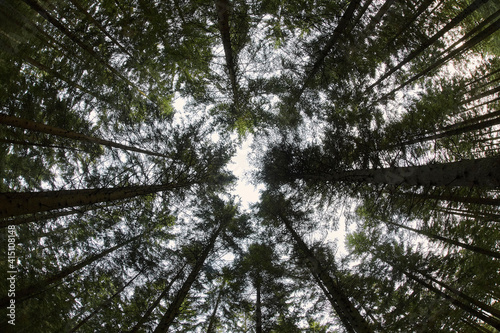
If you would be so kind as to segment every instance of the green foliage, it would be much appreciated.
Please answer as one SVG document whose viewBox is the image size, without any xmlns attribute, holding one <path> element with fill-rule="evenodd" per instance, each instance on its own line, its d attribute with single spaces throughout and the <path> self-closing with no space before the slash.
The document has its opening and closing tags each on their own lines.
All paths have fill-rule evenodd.
<svg viewBox="0 0 500 333">
<path fill-rule="evenodd" d="M 415 171 L 444 166 L 449 162 L 481 159 L 498 161 L 500 118 L 498 114 L 499 45 L 498 16 L 500 1 L 382 1 L 280 0 L 66 1 L 16 0 L 0 3 L 0 114 L 18 118 L 21 123 L 0 123 L 0 195 L 39 211 L 2 218 L 1 226 L 15 225 L 15 260 L 4 247 L 0 252 L 0 269 L 6 272 L 12 262 L 17 273 L 16 330 L 43 332 L 71 331 L 92 332 L 153 331 L 168 316 L 172 329 L 179 332 L 229 332 L 366 332 L 445 332 L 492 331 L 500 327 L 500 294 L 498 282 L 499 194 L 496 167 L 486 173 L 458 163 L 447 169 L 457 180 L 475 175 L 489 186 L 426 185 L 433 176 Z M 260 202 L 244 212 L 231 192 L 238 181 L 227 165 L 245 140 L 253 140 L 254 184 L 262 188 Z M 27 126 L 33 122 L 113 143 L 109 145 L 71 138 Z M 7 331 L 8 285 L 0 283 L 0 331 Z M 346 240 L 329 238 L 346 219 Z M 1 200 L 0 212 L 7 211 L 14 203 Z M 88 190 L 101 201 L 87 205 Z M 49 203 L 59 208 L 45 211 Z M 70 197 L 81 201 L 68 204 Z M 185 106 L 178 111 L 176 101 Z"/>
</svg>

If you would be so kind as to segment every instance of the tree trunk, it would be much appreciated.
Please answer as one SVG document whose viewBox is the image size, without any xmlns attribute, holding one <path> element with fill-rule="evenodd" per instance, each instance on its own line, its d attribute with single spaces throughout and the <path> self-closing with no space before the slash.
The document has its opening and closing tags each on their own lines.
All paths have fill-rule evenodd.
<svg viewBox="0 0 500 333">
<path fill-rule="evenodd" d="M 191 185 L 191 183 L 175 184 L 135 186 L 110 188 L 85 189 L 33 192 L 8 192 L 0 193 L 0 218 L 11 217 L 21 215 L 41 212 L 77 206 L 84 206 L 104 202 L 108 203 L 113 201 L 135 197 L 163 191 L 171 190 Z"/>
<path fill-rule="evenodd" d="M 452 51 L 448 48 L 444 53 L 449 51 L 448 55 L 442 58 L 437 60 L 431 65 L 404 82 L 377 100 L 381 100 L 394 93 L 425 75 L 449 61 L 449 60 L 471 48 L 490 36 L 500 29 L 500 18 L 468 41 L 458 48 Z"/>
<path fill-rule="evenodd" d="M 106 300 L 103 302 L 93 311 L 72 328 L 68 331 L 71 333 L 75 332 L 89 320 L 103 308 L 109 305 L 116 296 L 117 296 L 135 280 L 142 272 L 143 271 L 140 271 L 127 283 L 122 287 Z"/>
<path fill-rule="evenodd" d="M 402 273 L 412 280 L 423 286 L 438 295 L 446 299 L 451 303 L 488 324 L 497 329 L 500 329 L 500 321 L 475 309 L 471 306 L 449 295 L 435 287 L 431 284 L 418 277 L 414 274 L 404 270 L 401 270 Z M 399 270 L 401 269 L 389 263 L 392 266 Z"/>
<path fill-rule="evenodd" d="M 293 104 L 297 103 L 305 89 L 309 86 L 323 64 L 325 59 L 330 52 L 338 41 L 347 28 L 353 17 L 354 13 L 356 9 L 360 4 L 360 0 L 352 0 L 340 20 L 338 24 L 324 48 L 320 51 L 313 64 L 311 69 L 306 76 L 303 84 L 299 91 L 293 97 Z"/>
<path fill-rule="evenodd" d="M 42 293 L 53 284 L 65 278 L 75 272 L 91 264 L 118 249 L 140 238 L 145 233 L 143 233 L 126 241 L 112 247 L 100 253 L 90 257 L 75 265 L 67 267 L 57 273 L 38 282 L 28 286 L 16 292 L 15 298 L 16 306 L 28 299 L 33 297 L 38 294 Z M 8 305 L 10 301 L 9 297 L 5 297 L 0 300 L 0 306 L 4 307 Z"/>
<path fill-rule="evenodd" d="M 380 21 L 394 3 L 397 0 L 386 0 L 379 10 L 370 21 L 365 30 L 366 31 L 372 34 L 375 27 Z"/>
<path fill-rule="evenodd" d="M 393 222 L 388 221 L 384 221 L 384 223 L 392 225 L 401 228 L 414 232 L 427 237 L 441 241 L 445 243 L 464 248 L 471 251 L 491 257 L 498 258 L 500 259 L 500 253 L 482 248 L 477 246 L 467 244 L 451 239 L 442 236 L 436 235 L 426 231 L 413 228 L 400 224 Z"/>
<path fill-rule="evenodd" d="M 237 104 L 238 92 L 236 76 L 236 68 L 235 59 L 231 43 L 230 32 L 229 18 L 231 6 L 228 0 L 216 0 L 215 3 L 218 19 L 218 27 L 220 32 L 224 50 L 227 68 L 229 73 L 229 77 L 233 94 L 233 99 L 236 105 Z"/>
<path fill-rule="evenodd" d="M 147 95 L 122 74 L 120 73 L 98 54 L 93 50 L 93 48 L 81 41 L 78 36 L 73 33 L 69 30 L 58 20 L 54 17 L 45 9 L 39 4 L 37 0 L 23 0 L 25 3 L 38 13 L 72 41 L 84 50 L 95 59 L 104 66 L 112 73 L 145 97 L 149 100 L 155 104 Z"/>
<path fill-rule="evenodd" d="M 279 217 L 291 234 L 300 252 L 306 257 L 310 264 L 310 270 L 320 287 L 324 287 L 325 294 L 330 301 L 333 307 L 346 329 L 350 331 L 358 333 L 365 332 L 372 332 L 371 327 L 344 293 L 342 289 L 334 279 L 330 276 L 328 271 L 319 261 L 314 255 L 314 253 L 310 250 L 302 239 L 293 228 L 291 222 L 285 217 L 281 215 Z"/>
<path fill-rule="evenodd" d="M 105 35 L 117 46 L 118 46 L 121 51 L 126 54 L 130 57 L 133 58 L 133 56 L 117 39 L 107 32 L 107 30 L 95 19 L 94 18 L 77 0 L 70 0 L 70 1 L 77 9 Z"/>
<path fill-rule="evenodd" d="M 174 277 L 171 280 L 168 284 L 163 290 L 157 299 L 151 304 L 143 315 L 140 319 L 129 332 L 130 333 L 134 333 L 138 332 L 142 325 L 148 321 L 151 314 L 157 307 L 161 301 L 163 299 L 164 299 L 169 292 L 174 282 L 180 277 L 184 270 L 184 269 L 187 265 L 188 264 L 184 264 Z"/>
<path fill-rule="evenodd" d="M 11 126 L 28 130 L 47 134 L 65 138 L 85 142 L 103 145 L 108 147 L 112 147 L 141 153 L 153 156 L 168 158 L 168 156 L 163 154 L 158 153 L 138 148 L 91 136 L 56 127 L 9 115 L 4 114 L 0 114 L 0 124 Z"/>
<path fill-rule="evenodd" d="M 433 36 L 430 38 L 417 49 L 412 52 L 402 60 L 399 64 L 392 68 L 388 71 L 367 89 L 367 91 L 371 90 L 380 83 L 395 72 L 401 68 L 410 61 L 412 60 L 440 38 L 446 33 L 453 28 L 489 0 L 476 0 L 466 8 L 459 14 L 455 17 L 444 27 Z"/>
<path fill-rule="evenodd" d="M 221 285 L 219 291 L 215 306 L 210 317 L 208 326 L 206 332 L 209 333 L 215 333 L 215 330 L 216 316 L 219 305 L 222 298 L 223 292 L 225 285 L 226 280 L 224 280 Z"/>
<path fill-rule="evenodd" d="M 206 259 L 213 248 L 220 232 L 226 227 L 228 220 L 226 221 L 222 221 L 210 238 L 208 243 L 203 250 L 196 262 L 191 272 L 177 293 L 175 297 L 162 317 L 159 324 L 154 331 L 155 333 L 164 332 L 168 332 L 169 328 L 179 313 L 181 306 L 188 294 L 192 285 L 195 281 Z"/>
<path fill-rule="evenodd" d="M 261 298 L 261 286 L 260 281 L 257 281 L 255 288 L 256 288 L 256 305 L 255 318 L 256 328 L 255 332 L 257 333 L 261 333 L 263 332 L 262 327 L 262 319 Z M 260 273 L 258 278 L 259 279 L 260 277 Z"/>
<path fill-rule="evenodd" d="M 337 174 L 309 174 L 298 177 L 307 180 L 316 180 L 337 182 L 341 181 L 348 182 L 359 182 L 375 184 L 418 186 L 431 186 L 452 187 L 456 186 L 465 187 L 480 187 L 493 189 L 500 187 L 500 157 L 489 157 L 473 160 L 464 160 L 456 162 L 422 165 L 424 166 L 400 167 L 344 171 Z"/>
</svg>

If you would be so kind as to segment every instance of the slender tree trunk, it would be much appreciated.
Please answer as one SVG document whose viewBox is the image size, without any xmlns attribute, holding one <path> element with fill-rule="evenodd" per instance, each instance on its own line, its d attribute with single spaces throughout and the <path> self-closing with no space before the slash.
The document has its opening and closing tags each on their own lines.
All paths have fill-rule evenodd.
<svg viewBox="0 0 500 333">
<path fill-rule="evenodd" d="M 417 49 L 412 52 L 407 56 L 399 64 L 392 68 L 388 71 L 367 89 L 368 91 L 372 89 L 388 77 L 401 68 L 406 64 L 415 58 L 426 49 L 440 38 L 446 33 L 457 25 L 489 0 L 476 0 L 466 8 L 459 14 L 454 18 L 444 27 L 433 36 L 430 38 Z"/>
<path fill-rule="evenodd" d="M 95 137 L 52 126 L 5 114 L 0 114 L 0 124 L 26 129 L 28 130 L 47 134 L 79 141 L 103 145 L 109 147 L 118 148 L 129 151 L 137 152 L 153 156 L 168 158 L 168 156 L 166 155 L 142 149 Z"/>
<path fill-rule="evenodd" d="M 210 316 L 209 323 L 206 332 L 209 333 L 215 333 L 216 317 L 217 312 L 220 302 L 221 301 L 225 285 L 225 280 L 224 280 L 221 285 L 219 291 L 215 306 Z"/>
<path fill-rule="evenodd" d="M 232 89 L 234 103 L 237 104 L 238 96 L 238 89 L 236 75 L 236 67 L 235 58 L 232 47 L 230 35 L 230 30 L 229 19 L 231 8 L 231 6 L 228 0 L 216 0 L 215 5 L 218 17 L 218 27 L 220 32 L 224 50 L 227 68 L 229 73 L 229 77 Z"/>
<path fill-rule="evenodd" d="M 255 318 L 256 328 L 255 332 L 257 333 L 261 333 L 263 332 L 262 327 L 262 319 L 261 298 L 261 286 L 260 281 L 257 281 L 256 286 L 255 284 L 256 292 L 256 305 Z M 260 272 L 258 278 L 259 280 L 260 278 Z"/>
<path fill-rule="evenodd" d="M 140 271 L 127 283 L 122 287 L 106 300 L 100 304 L 97 308 L 79 322 L 79 323 L 69 330 L 70 333 L 76 332 L 79 328 L 85 324 L 102 309 L 110 304 L 114 298 L 120 294 L 126 288 L 143 272 L 141 271 Z"/>
<path fill-rule="evenodd" d="M 298 92 L 294 93 L 293 100 L 293 104 L 295 104 L 300 100 L 301 96 L 305 90 L 311 83 L 323 64 L 325 59 L 330 52 L 336 44 L 340 38 L 342 34 L 346 31 L 353 17 L 354 13 L 356 9 L 360 4 L 360 0 L 352 0 L 340 20 L 338 24 L 324 48 L 320 51 L 313 64 L 311 69 L 306 76 L 303 84 Z"/>
<path fill-rule="evenodd" d="M 220 232 L 226 227 L 228 221 L 221 221 L 220 224 L 212 234 L 207 244 L 198 258 L 191 272 L 177 293 L 175 297 L 162 317 L 159 324 L 154 331 L 156 333 L 163 332 L 167 332 L 175 319 L 179 313 L 181 306 L 188 294 L 192 285 L 195 281 L 206 259 L 213 248 Z"/>
<path fill-rule="evenodd" d="M 367 332 L 372 332 L 372 329 L 367 321 L 363 318 L 359 312 L 349 299 L 344 293 L 342 289 L 334 279 L 333 280 L 328 271 L 319 261 L 314 255 L 314 253 L 310 250 L 302 239 L 293 228 L 291 221 L 284 216 L 280 215 L 279 217 L 291 235 L 301 253 L 306 257 L 310 264 L 310 269 L 317 282 L 321 287 L 323 286 L 326 295 L 332 304 L 333 307 L 346 329 L 356 333 Z"/>
<path fill-rule="evenodd" d="M 15 298 L 16 306 L 28 299 L 42 293 L 53 284 L 60 281 L 75 272 L 89 265 L 111 253 L 138 239 L 143 236 L 143 233 L 126 241 L 112 247 L 100 253 L 90 257 L 75 265 L 67 267 L 57 273 L 38 282 L 28 286 L 16 292 Z M 0 300 L 0 306 L 3 307 L 7 306 L 10 301 L 9 297 L 5 297 Z"/>
<path fill-rule="evenodd" d="M 97 60 L 100 63 L 108 69 L 108 70 L 134 89 L 152 102 L 145 93 L 141 90 L 122 74 L 120 73 L 105 60 L 94 51 L 93 48 L 83 42 L 73 33 L 69 30 L 58 20 L 54 17 L 45 9 L 40 5 L 37 0 L 23 0 L 24 2 L 37 12 L 45 19 L 76 44 Z"/>
<path fill-rule="evenodd" d="M 390 8 L 395 2 L 397 0 L 386 0 L 379 10 L 370 21 L 365 30 L 369 33 L 373 33 L 373 30 Z"/>
<path fill-rule="evenodd" d="M 415 193 L 411 193 L 395 191 L 389 191 L 388 193 L 396 195 L 401 195 L 413 198 L 417 198 L 423 200 L 428 200 L 426 199 L 441 201 L 479 205 L 485 205 L 500 206 L 500 198 L 473 197 L 467 197 L 459 196 L 451 194 L 438 194 L 420 193 L 422 194 Z"/>
<path fill-rule="evenodd" d="M 14 218 L 8 219 L 0 219 L 0 228 L 4 228 L 10 225 L 19 225 L 28 223 L 33 222 L 38 222 L 65 216 L 80 214 L 82 214 L 88 211 L 100 209 L 116 205 L 116 203 L 111 203 L 103 205 L 89 205 L 81 207 L 77 209 L 72 209 L 68 210 L 58 211 L 40 214 L 33 214 L 30 216 L 19 216 Z"/>
<path fill-rule="evenodd" d="M 178 279 L 182 274 L 187 264 L 184 264 L 174 277 L 170 281 L 157 298 L 148 308 L 144 314 L 129 332 L 130 333 L 134 333 L 138 332 L 141 327 L 148 321 L 153 311 L 157 308 L 160 303 L 162 299 L 164 299 L 169 292 L 174 282 L 178 280 Z"/>
<path fill-rule="evenodd" d="M 433 70 L 441 66 L 456 56 L 475 46 L 487 38 L 500 29 L 500 18 L 468 41 L 458 48 L 449 52 L 446 56 L 437 60 L 431 65 L 415 75 L 386 94 L 378 100 L 381 100 L 394 93 L 425 75 L 426 75 Z"/>
<path fill-rule="evenodd" d="M 467 244 L 451 239 L 431 233 L 427 231 L 417 229 L 390 221 L 384 220 L 384 223 L 388 224 L 414 232 L 427 237 L 441 241 L 445 243 L 464 248 L 471 251 L 491 257 L 498 258 L 500 259 L 500 253 L 486 249 L 476 246 Z"/>
<path fill-rule="evenodd" d="M 133 59 L 133 55 L 114 37 L 109 33 L 107 31 L 102 25 L 102 24 L 95 19 L 94 18 L 77 0 L 70 0 L 70 1 L 87 19 L 91 22 L 106 36 L 117 46 L 118 46 L 121 51 L 126 54 Z"/>
<path fill-rule="evenodd" d="M 420 3 L 420 5 L 415 12 L 410 18 L 406 20 L 406 23 L 395 35 L 387 44 L 388 48 L 392 48 L 395 42 L 417 19 L 435 0 L 425 0 Z"/>
<path fill-rule="evenodd" d="M 475 309 L 471 306 L 451 296 L 437 288 L 432 285 L 421 278 L 410 272 L 403 270 L 390 263 L 389 264 L 399 270 L 405 275 L 412 280 L 423 286 L 438 295 L 444 298 L 454 305 L 458 307 L 481 320 L 495 328 L 500 330 L 500 321 Z"/>
<path fill-rule="evenodd" d="M 437 284 L 452 293 L 458 296 L 472 304 L 476 306 L 484 311 L 489 313 L 498 319 L 500 319 L 500 310 L 497 309 L 483 302 L 477 300 L 455 288 L 451 287 L 451 286 L 428 275 L 421 272 L 418 272 L 427 279 Z"/>
<path fill-rule="evenodd" d="M 464 105 L 472 102 L 477 100 L 494 94 L 499 92 L 500 90 L 500 86 L 493 88 L 484 92 L 471 97 L 461 102 L 460 105 Z"/>
<path fill-rule="evenodd" d="M 434 140 L 446 137 L 450 137 L 454 135 L 458 135 L 479 130 L 484 129 L 490 128 L 496 125 L 500 124 L 500 117 L 499 117 L 474 124 L 465 125 L 472 120 L 465 121 L 458 124 L 455 124 L 444 128 L 443 131 L 435 134 L 412 139 L 404 142 L 398 146 L 413 144 L 418 143 L 422 143 L 427 141 Z M 494 112 L 494 114 L 500 113 L 499 111 Z M 461 128 L 460 125 L 464 125 Z"/>
<path fill-rule="evenodd" d="M 351 182 L 360 182 L 376 184 L 398 185 L 421 186 L 433 186 L 452 187 L 456 186 L 467 187 L 473 187 L 496 188 L 500 187 L 500 157 L 488 157 L 474 160 L 464 160 L 457 162 L 453 162 L 407 167 L 399 167 L 375 169 L 355 170 L 341 172 L 337 174 L 308 174 L 296 177 L 307 180 L 340 182 L 338 181 Z"/>
<path fill-rule="evenodd" d="M 10 217 L 72 207 L 79 206 L 84 206 L 104 202 L 108 203 L 119 200 L 175 189 L 189 186 L 191 183 L 177 184 L 153 185 L 123 187 L 71 190 L 48 191 L 38 192 L 8 192 L 0 193 L 0 218 Z"/>
</svg>

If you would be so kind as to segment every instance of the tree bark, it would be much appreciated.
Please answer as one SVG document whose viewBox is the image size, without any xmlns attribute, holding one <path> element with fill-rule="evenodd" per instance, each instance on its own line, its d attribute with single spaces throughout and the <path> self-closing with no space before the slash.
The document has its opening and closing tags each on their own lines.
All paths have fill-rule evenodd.
<svg viewBox="0 0 500 333">
<path fill-rule="evenodd" d="M 414 232 L 427 237 L 441 241 L 445 243 L 464 248 L 471 251 L 491 257 L 498 258 L 500 259 L 500 253 L 486 249 L 476 246 L 467 244 L 451 239 L 442 236 L 436 235 L 426 231 L 413 228 L 400 224 L 394 222 L 386 221 L 384 219 L 384 223 L 388 224 Z"/>
<path fill-rule="evenodd" d="M 226 227 L 228 220 L 224 221 L 221 221 L 220 224 L 212 234 L 207 244 L 198 258 L 192 270 L 177 293 L 174 299 L 162 317 L 159 324 L 154 331 L 154 333 L 167 332 L 175 319 L 179 313 L 181 306 L 188 294 L 192 285 L 195 281 L 206 259 L 213 248 L 220 232 Z"/>
<path fill-rule="evenodd" d="M 376 184 L 420 186 L 431 186 L 452 187 L 456 186 L 465 187 L 480 187 L 493 189 L 500 187 L 500 157 L 488 157 L 474 160 L 464 160 L 456 162 L 422 165 L 424 166 L 400 167 L 344 171 L 336 174 L 328 174 L 324 173 L 314 174 L 308 174 L 297 177 L 307 180 L 318 180 L 336 182 L 360 182 Z"/>
<path fill-rule="evenodd" d="M 236 68 L 235 59 L 231 43 L 230 32 L 229 18 L 230 14 L 231 6 L 228 0 L 216 0 L 215 3 L 218 19 L 218 27 L 220 32 L 224 50 L 227 68 L 228 68 L 229 76 L 232 89 L 234 103 L 237 104 L 238 96 L 238 89 L 236 77 Z"/>
<path fill-rule="evenodd" d="M 42 293 L 53 284 L 65 278 L 75 272 L 91 264 L 118 249 L 140 238 L 145 233 L 143 233 L 126 241 L 116 245 L 100 253 L 90 257 L 75 265 L 67 267 L 55 274 L 42 280 L 42 281 L 32 284 L 16 292 L 15 295 L 16 306 L 28 299 L 33 297 L 38 294 Z M 5 297 L 0 300 L 0 307 L 6 307 L 10 301 L 9 297 Z"/>
<path fill-rule="evenodd" d="M 97 308 L 79 322 L 79 323 L 69 330 L 70 333 L 76 332 L 77 330 L 87 322 L 103 308 L 109 305 L 116 296 L 117 296 L 135 280 L 142 272 L 143 271 L 140 271 L 127 283 L 106 300 L 100 304 Z"/>
<path fill-rule="evenodd" d="M 9 115 L 5 114 L 0 114 L 0 124 L 26 129 L 28 130 L 47 134 L 65 138 L 85 142 L 103 145 L 109 147 L 118 148 L 129 151 L 137 152 L 153 156 L 168 158 L 168 156 L 166 155 L 143 149 L 134 147 L 103 139 L 56 127 Z"/>
<path fill-rule="evenodd" d="M 11 217 L 21 215 L 41 212 L 78 206 L 84 206 L 102 202 L 110 202 L 149 194 L 188 186 L 192 184 L 187 182 L 186 183 L 176 184 L 134 186 L 110 188 L 85 189 L 33 192 L 8 192 L 0 193 L 0 218 Z"/>
<path fill-rule="evenodd" d="M 135 333 L 139 331 L 143 324 L 147 322 L 152 313 L 169 292 L 173 284 L 180 276 L 183 273 L 184 269 L 187 265 L 188 264 L 184 264 L 174 277 L 171 280 L 168 284 L 163 290 L 159 296 L 148 308 L 141 318 L 139 320 L 129 332 L 130 333 Z"/>
<path fill-rule="evenodd" d="M 261 297 L 261 286 L 260 281 L 257 281 L 255 288 L 256 288 L 256 308 L 255 315 L 256 329 L 255 333 L 261 333 L 263 332 L 262 327 L 262 318 Z M 260 277 L 259 275 L 258 280 Z"/>
<path fill-rule="evenodd" d="M 291 235 L 301 253 L 306 257 L 310 264 L 310 270 L 320 287 L 324 287 L 327 292 L 326 295 L 343 324 L 348 331 L 357 333 L 366 332 L 372 332 L 372 329 L 367 321 L 364 319 L 356 308 L 344 293 L 342 289 L 334 279 L 330 275 L 328 271 L 319 261 L 294 229 L 290 221 L 285 216 L 281 215 L 279 217 Z"/>
</svg>

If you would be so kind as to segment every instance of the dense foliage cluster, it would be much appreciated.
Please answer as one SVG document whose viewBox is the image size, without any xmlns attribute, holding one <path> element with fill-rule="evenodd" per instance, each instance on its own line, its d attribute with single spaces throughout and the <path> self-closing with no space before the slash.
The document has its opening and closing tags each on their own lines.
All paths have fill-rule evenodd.
<svg viewBox="0 0 500 333">
<path fill-rule="evenodd" d="M 0 2 L 0 219 L 1 235 L 0 332 L 35 332 L 498 332 L 500 328 L 500 0 L 291 0 L 97 0 L 14 0 Z M 245 193 L 233 193 L 238 180 L 228 166 L 243 142 L 252 141 L 252 182 L 261 189 L 259 201 L 244 209 Z M 330 237 L 336 231 L 347 234 L 343 240 Z"/>
</svg>

